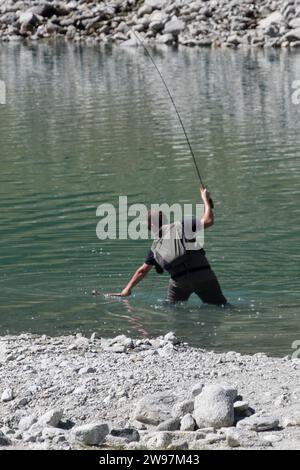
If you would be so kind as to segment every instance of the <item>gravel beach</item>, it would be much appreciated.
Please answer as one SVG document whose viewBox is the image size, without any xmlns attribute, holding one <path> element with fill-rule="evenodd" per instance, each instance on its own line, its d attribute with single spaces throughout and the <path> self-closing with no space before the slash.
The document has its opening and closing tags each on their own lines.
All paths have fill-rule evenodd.
<svg viewBox="0 0 300 470">
<path fill-rule="evenodd" d="M 181 343 L 172 332 L 158 338 L 135 340 L 122 335 L 112 339 L 101 338 L 96 332 L 89 339 L 81 335 L 60 337 L 34 336 L 28 334 L 0 337 L 0 449 L 174 449 L 300 449 L 300 359 L 291 357 L 273 358 L 261 353 L 246 356 L 235 352 L 217 353 L 189 347 L 186 343 Z"/>
<path fill-rule="evenodd" d="M 78 42 L 84 41 L 91 44 L 104 43 L 113 43 L 125 46 L 134 46 L 139 45 L 133 30 L 148 44 L 177 45 L 192 47 L 229 47 L 233 48 L 246 47 L 298 48 L 300 44 L 300 4 L 298 0 L 192 0 L 110 0 L 106 1 L 86 0 L 55 1 L 36 0 L 32 1 L 12 0 L 1 0 L 0 5 L 0 41 L 33 41 L 52 38 Z"/>
</svg>

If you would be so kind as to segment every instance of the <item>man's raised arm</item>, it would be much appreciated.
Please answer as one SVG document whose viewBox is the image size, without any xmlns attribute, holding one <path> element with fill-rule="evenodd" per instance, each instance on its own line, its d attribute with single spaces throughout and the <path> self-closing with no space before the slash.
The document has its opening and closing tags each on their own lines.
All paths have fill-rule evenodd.
<svg viewBox="0 0 300 470">
<path fill-rule="evenodd" d="M 210 203 L 210 195 L 206 188 L 202 185 L 200 188 L 201 199 L 202 198 L 204 205 L 204 214 L 202 218 L 202 223 L 204 227 L 204 229 L 208 228 L 214 224 L 214 215 L 213 210 Z"/>
</svg>

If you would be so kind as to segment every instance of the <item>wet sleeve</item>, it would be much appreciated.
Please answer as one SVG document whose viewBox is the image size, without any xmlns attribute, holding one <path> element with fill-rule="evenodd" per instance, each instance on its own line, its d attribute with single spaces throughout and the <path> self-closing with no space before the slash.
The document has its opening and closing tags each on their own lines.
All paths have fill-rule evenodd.
<svg viewBox="0 0 300 470">
<path fill-rule="evenodd" d="M 154 266 L 156 264 L 155 261 L 153 253 L 151 249 L 150 249 L 145 260 L 145 264 Z"/>
</svg>

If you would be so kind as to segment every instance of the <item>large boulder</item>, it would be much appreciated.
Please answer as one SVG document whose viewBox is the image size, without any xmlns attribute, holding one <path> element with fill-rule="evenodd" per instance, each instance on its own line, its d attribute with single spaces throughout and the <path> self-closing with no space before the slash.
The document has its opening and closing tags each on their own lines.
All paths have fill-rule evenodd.
<svg viewBox="0 0 300 470">
<path fill-rule="evenodd" d="M 265 18 L 259 21 L 258 25 L 258 29 L 260 29 L 264 31 L 268 30 L 271 25 L 274 24 L 280 24 L 282 19 L 282 16 L 280 12 L 278 11 L 274 11 L 276 12 L 273 12 Z"/>
<path fill-rule="evenodd" d="M 178 36 L 185 28 L 185 22 L 179 19 L 172 19 L 165 24 L 164 33 L 167 34 L 171 34 L 174 36 Z"/>
<path fill-rule="evenodd" d="M 93 423 L 75 427 L 71 430 L 70 437 L 72 441 L 86 445 L 90 446 L 97 445 L 101 444 L 109 432 L 109 426 L 105 423 Z"/>
<path fill-rule="evenodd" d="M 134 414 L 134 419 L 141 422 L 145 424 L 156 425 L 171 418 L 171 413 L 172 407 L 176 401 L 176 397 L 170 393 L 162 392 L 151 395 L 148 395 L 140 400 L 137 404 Z"/>
<path fill-rule="evenodd" d="M 234 419 L 234 414 L 233 401 L 232 397 L 224 388 L 219 385 L 207 385 L 203 390 L 195 399 L 195 403 L 194 418 L 199 428 L 212 427 L 216 429 L 223 427 L 228 427 L 233 425 Z"/>
</svg>

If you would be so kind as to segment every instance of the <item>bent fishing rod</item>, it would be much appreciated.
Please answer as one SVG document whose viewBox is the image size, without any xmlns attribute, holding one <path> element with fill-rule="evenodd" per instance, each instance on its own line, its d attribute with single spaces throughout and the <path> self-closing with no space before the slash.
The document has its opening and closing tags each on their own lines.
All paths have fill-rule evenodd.
<svg viewBox="0 0 300 470">
<path fill-rule="evenodd" d="M 175 102 L 173 98 L 166 82 L 161 72 L 157 66 L 153 58 L 148 49 L 143 41 L 135 31 L 131 30 L 134 35 L 139 43 L 141 44 L 151 61 L 159 75 L 163 84 L 164 84 L 165 88 L 172 103 L 177 116 L 181 126 L 189 148 L 195 168 L 201 185 L 204 186 L 204 185 L 196 160 L 195 155 L 193 150 L 185 128 L 181 117 Z M 214 208 L 214 204 L 211 198 L 209 200 L 211 208 Z"/>
</svg>

